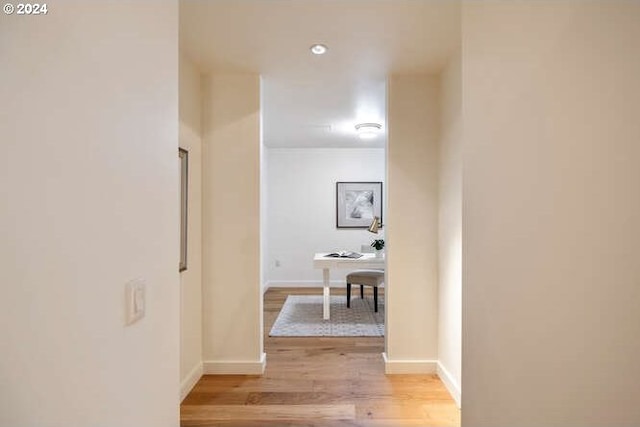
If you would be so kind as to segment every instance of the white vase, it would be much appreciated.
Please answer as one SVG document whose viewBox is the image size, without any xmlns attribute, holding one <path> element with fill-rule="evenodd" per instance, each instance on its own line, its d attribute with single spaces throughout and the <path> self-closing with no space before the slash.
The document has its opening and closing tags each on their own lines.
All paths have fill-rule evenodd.
<svg viewBox="0 0 640 427">
<path fill-rule="evenodd" d="M 384 255 L 383 249 L 377 250 L 376 248 L 375 253 L 375 257 L 378 258 L 382 258 Z"/>
</svg>

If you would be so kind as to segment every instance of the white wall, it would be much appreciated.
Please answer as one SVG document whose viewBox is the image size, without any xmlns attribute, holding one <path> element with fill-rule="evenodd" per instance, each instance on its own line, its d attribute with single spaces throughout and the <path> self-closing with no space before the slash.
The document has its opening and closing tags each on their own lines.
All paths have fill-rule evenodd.
<svg viewBox="0 0 640 427">
<path fill-rule="evenodd" d="M 438 293 L 439 297 L 438 342 L 439 374 L 456 401 L 460 406 L 461 382 L 461 335 L 462 321 L 461 317 L 462 305 L 461 296 L 462 288 L 462 123 L 461 98 L 462 94 L 461 81 L 461 57 L 459 51 L 448 64 L 441 77 L 441 95 L 442 126 L 440 143 L 439 188 L 439 243 L 438 247 L 439 267 L 439 284 Z"/>
<path fill-rule="evenodd" d="M 48 16 L 0 15 L 0 100 L 0 142 L 2 149 L 0 172 L 0 236 L 1 284 L 0 289 L 0 335 L 3 341 L 0 362 L 0 426 L 178 426 L 179 380 L 178 169 L 178 1 L 155 3 L 151 14 L 146 3 L 132 0 L 115 2 L 58 1 L 50 4 Z M 146 316 L 132 326 L 125 326 L 125 283 L 135 277 L 146 280 Z"/>
<path fill-rule="evenodd" d="M 364 229 L 336 229 L 336 181 L 384 181 L 385 169 L 385 149 L 303 148 L 269 148 L 267 152 L 268 174 L 268 242 L 266 258 L 268 286 L 302 286 L 307 285 L 322 286 L 322 271 L 313 268 L 312 259 L 314 253 L 344 249 L 360 251 L 361 244 L 369 244 L 374 238 L 383 238 L 383 231 L 376 235 Z M 331 272 L 332 280 L 343 284 L 347 271 L 335 270 Z M 276 267 L 276 260 L 281 265 Z"/>
<path fill-rule="evenodd" d="M 204 113 L 203 124 L 203 336 L 204 373 L 261 373 L 264 368 L 262 317 L 262 297 L 260 277 L 260 80 L 258 75 L 212 75 L 203 78 Z"/>
<path fill-rule="evenodd" d="M 640 123 L 638 116 L 640 98 L 640 2 L 467 2 L 463 10 L 463 94 L 465 151 L 464 155 L 463 250 L 463 426 L 640 426 L 638 403 L 640 392 L 640 265 L 638 261 L 640 234 L 640 167 Z"/>
<path fill-rule="evenodd" d="M 395 75 L 389 79 L 389 100 L 388 107 L 389 137 L 387 154 L 388 184 L 388 209 L 386 234 L 388 239 L 386 300 L 387 305 L 386 368 L 387 373 L 418 372 L 435 372 L 438 355 L 438 179 L 438 149 L 440 120 L 439 81 L 438 77 L 418 75 Z"/>
<path fill-rule="evenodd" d="M 261 110 L 260 115 L 260 281 L 262 293 L 266 290 L 267 278 L 268 274 L 267 270 L 268 234 L 268 208 L 269 204 L 268 199 L 268 169 L 267 148 L 264 143 L 263 113 Z M 260 83 L 260 98 L 261 106 L 264 95 L 264 89 L 262 77 Z"/>
<path fill-rule="evenodd" d="M 201 79 L 199 71 L 187 57 L 181 54 L 179 66 L 179 146 L 189 151 L 188 178 L 187 262 L 187 270 L 180 273 L 181 309 L 181 346 L 180 359 L 181 397 L 184 398 L 202 374 L 202 238 L 201 215 L 202 210 L 201 183 L 202 140 L 201 121 L 202 112 Z"/>
</svg>

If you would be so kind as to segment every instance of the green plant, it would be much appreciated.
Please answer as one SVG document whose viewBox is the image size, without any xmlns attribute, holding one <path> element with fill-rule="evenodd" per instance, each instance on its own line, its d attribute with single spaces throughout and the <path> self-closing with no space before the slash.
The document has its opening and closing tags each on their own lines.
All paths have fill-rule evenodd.
<svg viewBox="0 0 640 427">
<path fill-rule="evenodd" d="M 383 249 L 385 245 L 385 241 L 382 239 L 376 239 L 371 243 L 371 247 L 375 248 L 377 250 L 381 250 Z"/>
</svg>

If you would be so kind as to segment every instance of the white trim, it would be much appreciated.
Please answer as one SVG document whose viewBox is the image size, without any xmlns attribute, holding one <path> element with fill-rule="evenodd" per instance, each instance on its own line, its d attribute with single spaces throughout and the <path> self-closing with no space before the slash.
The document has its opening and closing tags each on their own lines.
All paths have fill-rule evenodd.
<svg viewBox="0 0 640 427">
<path fill-rule="evenodd" d="M 266 367 L 266 353 L 263 353 L 259 361 L 203 361 L 203 370 L 206 375 L 226 374 L 249 375 L 263 375 Z"/>
<path fill-rule="evenodd" d="M 203 363 L 199 361 L 194 367 L 186 376 L 181 382 L 180 391 L 180 402 L 186 397 L 196 384 L 203 375 Z"/>
<path fill-rule="evenodd" d="M 421 360 L 417 359 L 405 360 L 393 360 L 389 359 L 385 351 L 382 355 L 385 365 L 385 374 L 429 374 L 436 373 L 438 360 Z"/>
<path fill-rule="evenodd" d="M 277 287 L 290 288 L 294 287 L 307 288 L 321 288 L 324 286 L 322 280 L 287 280 L 285 281 L 267 281 L 266 286 L 268 288 Z M 330 287 L 346 287 L 346 280 L 330 280 Z"/>
<path fill-rule="evenodd" d="M 455 401 L 458 408 L 461 409 L 461 388 L 456 380 L 440 361 L 438 361 L 437 366 L 437 373 L 447 389 L 450 393 Z"/>
</svg>

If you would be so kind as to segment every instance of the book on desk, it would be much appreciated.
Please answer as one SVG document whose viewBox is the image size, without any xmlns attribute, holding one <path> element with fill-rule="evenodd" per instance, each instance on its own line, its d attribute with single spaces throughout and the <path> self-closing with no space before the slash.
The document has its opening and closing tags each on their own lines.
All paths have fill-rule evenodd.
<svg viewBox="0 0 640 427">
<path fill-rule="evenodd" d="M 325 257 L 342 258 L 346 258 L 357 259 L 362 257 L 363 255 L 359 253 L 351 251 L 340 251 L 331 253 L 325 255 Z"/>
</svg>

